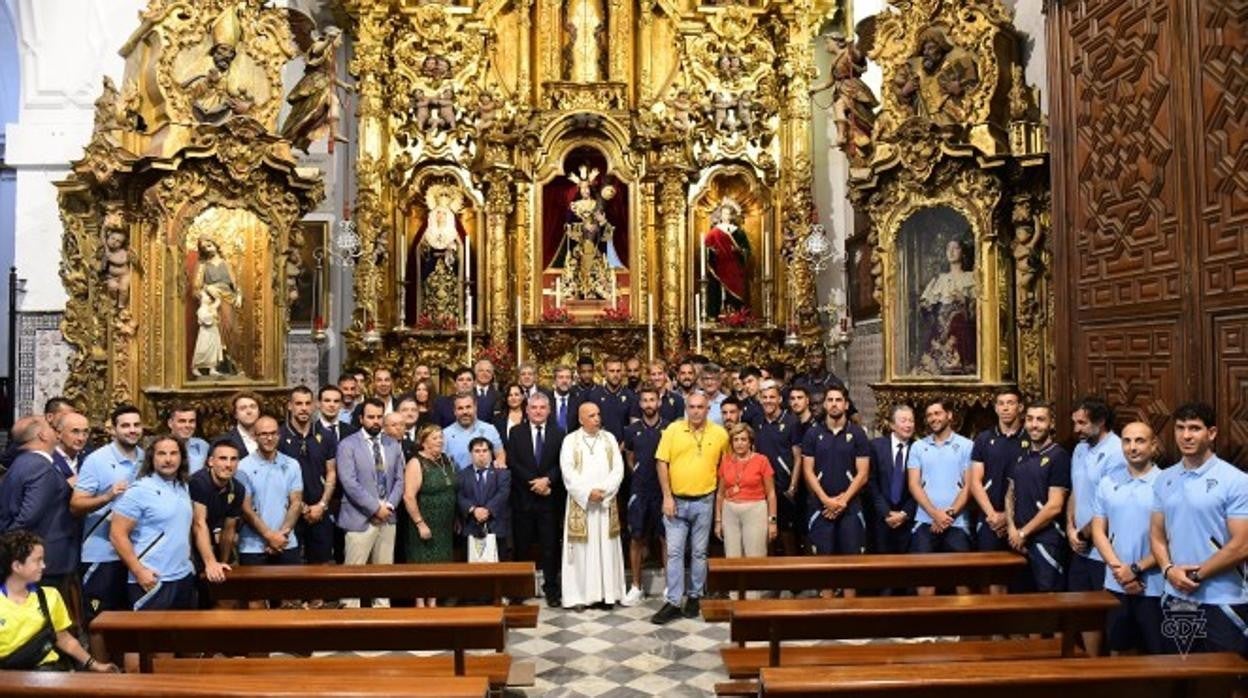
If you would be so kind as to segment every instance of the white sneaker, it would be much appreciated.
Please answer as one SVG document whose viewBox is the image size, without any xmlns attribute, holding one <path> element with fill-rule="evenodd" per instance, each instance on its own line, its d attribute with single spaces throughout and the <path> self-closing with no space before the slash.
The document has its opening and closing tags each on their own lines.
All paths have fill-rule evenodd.
<svg viewBox="0 0 1248 698">
<path fill-rule="evenodd" d="M 642 590 L 636 586 L 632 586 L 621 601 L 621 605 L 625 607 L 632 607 L 642 603 L 644 596 Z"/>
</svg>

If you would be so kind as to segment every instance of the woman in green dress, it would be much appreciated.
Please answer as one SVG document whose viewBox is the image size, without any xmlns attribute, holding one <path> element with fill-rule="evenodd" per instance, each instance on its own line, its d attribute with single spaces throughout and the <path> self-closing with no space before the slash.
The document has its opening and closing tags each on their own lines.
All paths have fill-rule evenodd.
<svg viewBox="0 0 1248 698">
<path fill-rule="evenodd" d="M 407 561 L 414 563 L 451 562 L 452 558 L 453 529 L 456 510 L 456 465 L 443 451 L 443 437 L 441 429 L 433 424 L 424 424 L 417 433 L 418 450 L 415 457 L 406 466 L 403 500 L 409 517 L 404 523 L 408 528 L 406 542 Z M 416 599 L 417 607 L 436 606 L 436 598 Z"/>
</svg>

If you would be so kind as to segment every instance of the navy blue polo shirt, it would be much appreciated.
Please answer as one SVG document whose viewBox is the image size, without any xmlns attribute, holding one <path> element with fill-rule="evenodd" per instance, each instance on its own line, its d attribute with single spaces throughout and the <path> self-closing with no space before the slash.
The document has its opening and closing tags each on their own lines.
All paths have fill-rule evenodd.
<svg viewBox="0 0 1248 698">
<path fill-rule="evenodd" d="M 1054 441 L 1039 451 L 1027 448 L 1006 475 L 1014 485 L 1014 525 L 1020 528 L 1028 523 L 1047 502 L 1050 488 L 1059 487 L 1067 490 L 1071 489 L 1070 458 L 1068 452 Z M 1039 531 L 1033 531 L 1028 538 L 1054 544 L 1061 544 L 1065 538 L 1061 524 L 1062 519 L 1060 515 Z"/>
<path fill-rule="evenodd" d="M 982 463 L 984 471 L 983 484 L 993 508 L 1000 512 L 1004 510 L 1005 497 L 1008 489 L 1007 480 L 1009 469 L 1031 444 L 1022 429 L 1010 434 L 1006 434 L 1000 431 L 999 426 L 979 432 L 975 439 L 971 454 L 971 461 Z"/>
<path fill-rule="evenodd" d="M 637 396 L 633 391 L 623 386 L 614 392 L 606 385 L 596 387 L 590 391 L 588 399 L 599 406 L 601 415 L 602 427 L 616 437 L 617 441 L 623 441 L 624 429 L 630 422 L 630 416 L 637 401 Z"/>
<path fill-rule="evenodd" d="M 799 444 L 803 443 L 806 434 L 817 421 L 812 414 L 810 419 L 804 422 L 799 419 L 794 415 L 797 432 L 797 440 Z"/>
<path fill-rule="evenodd" d="M 763 419 L 763 409 L 759 400 L 755 397 L 748 397 L 742 401 L 742 413 L 741 422 L 749 425 L 757 430 L 759 422 Z"/>
<path fill-rule="evenodd" d="M 755 427 L 756 433 L 756 450 L 768 458 L 772 466 L 777 490 L 787 490 L 792 481 L 792 473 L 796 466 L 793 462 L 793 446 L 802 446 L 797 419 L 786 410 L 782 410 L 774 421 L 768 420 L 760 409 Z"/>
<path fill-rule="evenodd" d="M 331 431 L 323 429 L 318 420 L 312 424 L 307 436 L 301 435 L 288 424 L 282 424 L 280 431 L 278 450 L 299 462 L 302 477 L 304 502 L 310 505 L 318 503 L 324 495 L 327 461 L 336 458 L 337 443 Z"/>
<path fill-rule="evenodd" d="M 820 422 L 812 425 L 805 435 L 802 446 L 802 455 L 814 458 L 814 472 L 824 492 L 829 496 L 836 496 L 847 490 L 856 472 L 856 458 L 869 458 L 869 440 L 862 428 L 852 423 L 835 433 L 828 429 L 826 422 Z M 809 494 L 812 510 L 822 510 L 822 505 L 813 491 Z M 856 497 L 849 504 L 847 511 L 856 514 L 860 499 Z"/>
<path fill-rule="evenodd" d="M 655 454 L 663 431 L 671 422 L 660 415 L 659 422 L 653 427 L 640 420 L 627 425 L 624 430 L 624 436 L 620 443 L 623 450 L 633 454 L 635 469 L 632 475 L 632 485 L 634 494 L 642 490 L 651 491 L 656 494 L 660 492 L 657 474 Z"/>
<path fill-rule="evenodd" d="M 659 397 L 659 415 L 669 423 L 684 418 L 685 414 L 685 407 L 684 398 L 678 394 L 669 390 Z M 634 420 L 641 419 L 642 415 L 638 397 L 632 408 L 629 417 Z"/>
</svg>

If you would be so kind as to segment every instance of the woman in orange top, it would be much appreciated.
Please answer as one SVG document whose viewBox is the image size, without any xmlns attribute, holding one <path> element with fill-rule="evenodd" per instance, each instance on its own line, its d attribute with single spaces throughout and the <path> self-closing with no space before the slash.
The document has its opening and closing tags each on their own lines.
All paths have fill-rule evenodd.
<svg viewBox="0 0 1248 698">
<path fill-rule="evenodd" d="M 754 431 L 749 425 L 737 423 L 729 429 L 731 451 L 723 456 L 719 469 L 719 488 L 716 502 L 715 533 L 724 543 L 726 557 L 763 557 L 767 555 L 768 543 L 777 536 L 776 501 L 773 470 L 767 457 L 754 451 Z"/>
</svg>

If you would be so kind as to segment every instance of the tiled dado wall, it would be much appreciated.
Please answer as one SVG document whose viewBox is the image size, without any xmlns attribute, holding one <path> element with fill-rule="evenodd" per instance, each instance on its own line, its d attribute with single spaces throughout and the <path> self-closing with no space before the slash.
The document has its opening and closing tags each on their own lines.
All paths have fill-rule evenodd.
<svg viewBox="0 0 1248 698">
<path fill-rule="evenodd" d="M 61 312 L 42 313 L 18 313 L 17 375 L 15 413 L 19 416 L 39 411 L 48 398 L 61 394 L 68 374 L 68 363 L 72 350 L 64 341 L 60 331 Z M 320 349 L 307 334 L 291 334 L 287 342 L 287 385 L 307 385 L 315 389 L 325 378 L 328 367 L 322 366 Z"/>
<path fill-rule="evenodd" d="M 881 324 L 880 320 L 869 320 L 855 325 L 852 331 L 853 337 L 848 349 L 848 379 L 851 399 L 862 416 L 862 424 L 869 427 L 874 424 L 877 405 L 870 384 L 881 381 L 883 370 Z"/>
</svg>

